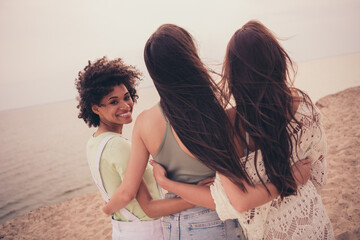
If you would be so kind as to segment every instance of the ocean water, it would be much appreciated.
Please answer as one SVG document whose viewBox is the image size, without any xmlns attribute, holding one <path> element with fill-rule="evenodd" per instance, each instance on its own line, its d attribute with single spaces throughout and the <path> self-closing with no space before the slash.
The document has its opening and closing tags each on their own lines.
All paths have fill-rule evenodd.
<svg viewBox="0 0 360 240">
<path fill-rule="evenodd" d="M 61 102 L 0 112 L 0 130 L 1 134 L 0 145 L 0 224 L 8 220 L 43 206 L 59 203 L 68 199 L 97 191 L 89 170 L 86 154 L 86 143 L 96 129 L 90 128 L 81 120 L 77 118 L 78 111 L 75 100 Z M 133 118 L 135 119 L 141 111 L 150 107 L 159 101 L 155 88 L 144 88 L 139 90 L 139 99 L 133 110 Z M 130 139 L 134 122 L 123 127 L 123 135 Z"/>
<path fill-rule="evenodd" d="M 0 224 L 8 220 L 43 206 L 58 203 L 83 194 L 97 191 L 88 168 L 85 149 L 87 141 L 93 132 L 83 121 L 77 118 L 76 100 L 54 103 L 0 112 L 0 130 L 1 134 L 0 145 Z M 358 67 L 360 63 L 360 54 L 355 54 L 320 60 L 299 65 L 299 82 L 298 87 L 308 92 L 314 101 L 324 96 L 344 89 L 348 87 L 360 85 L 360 71 Z M 135 118 L 141 111 L 150 107 L 159 100 L 155 88 L 144 88 L 139 90 L 140 98 L 134 109 L 133 117 Z M 130 139 L 133 123 L 123 127 L 124 135 Z"/>
<path fill-rule="evenodd" d="M 82 122 L 76 118 L 75 100 L 51 104 L 3 112 L 0 112 L 0 130 L 2 134 L 0 141 L 1 150 L 0 155 L 0 223 L 45 205 L 53 204 L 86 193 L 92 192 L 96 190 L 88 169 L 85 153 L 85 144 L 92 131 Z"/>
</svg>

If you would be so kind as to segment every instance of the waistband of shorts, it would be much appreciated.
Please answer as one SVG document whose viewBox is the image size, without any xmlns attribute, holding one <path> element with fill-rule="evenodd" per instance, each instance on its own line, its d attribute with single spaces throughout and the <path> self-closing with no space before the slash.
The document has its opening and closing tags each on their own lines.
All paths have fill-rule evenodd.
<svg viewBox="0 0 360 240">
<path fill-rule="evenodd" d="M 178 220 L 194 218 L 195 217 L 216 212 L 215 210 L 210 209 L 199 206 L 195 206 L 195 207 L 188 209 L 184 210 L 181 212 L 173 214 L 167 215 L 169 216 L 164 216 L 164 220 L 166 218 L 173 220 L 179 219 Z M 175 194 L 171 193 L 166 193 L 165 198 L 172 198 L 179 197 Z"/>
<path fill-rule="evenodd" d="M 141 231 L 147 231 L 152 232 L 157 229 L 160 228 L 162 228 L 161 219 L 154 220 L 150 221 L 139 221 L 127 222 L 119 221 L 112 219 L 111 219 L 113 227 L 114 228 L 120 232 L 125 231 L 137 229 L 141 229 Z"/>
</svg>

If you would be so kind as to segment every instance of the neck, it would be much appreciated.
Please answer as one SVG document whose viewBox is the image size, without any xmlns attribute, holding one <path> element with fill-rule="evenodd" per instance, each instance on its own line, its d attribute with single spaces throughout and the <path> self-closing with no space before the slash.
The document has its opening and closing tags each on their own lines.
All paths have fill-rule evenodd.
<svg viewBox="0 0 360 240">
<path fill-rule="evenodd" d="M 122 130 L 123 126 L 121 123 L 121 125 L 117 124 L 107 124 L 103 122 L 100 122 L 100 124 L 97 130 L 94 135 L 95 137 L 101 134 L 101 133 L 108 132 L 112 132 L 120 134 L 122 134 Z"/>
</svg>

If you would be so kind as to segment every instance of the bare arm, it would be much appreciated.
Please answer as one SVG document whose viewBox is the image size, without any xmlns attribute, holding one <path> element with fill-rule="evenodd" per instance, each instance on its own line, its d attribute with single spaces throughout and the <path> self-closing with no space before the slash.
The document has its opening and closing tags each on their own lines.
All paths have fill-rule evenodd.
<svg viewBox="0 0 360 240">
<path fill-rule="evenodd" d="M 136 198 L 141 207 L 148 217 L 155 218 L 168 215 L 182 211 L 192 207 L 194 207 L 194 205 L 187 202 L 180 198 L 163 199 L 157 200 L 153 200 L 153 199 L 144 181 L 142 181 L 139 188 Z"/>
<path fill-rule="evenodd" d="M 237 211 L 242 212 L 264 204 L 276 198 L 279 194 L 275 186 L 269 182 L 266 185 L 270 192 L 270 196 L 264 185 L 260 184 L 253 186 L 251 186 L 244 181 L 244 185 L 246 188 L 247 192 L 242 191 L 237 185 L 232 182 L 226 177 L 220 174 L 219 174 L 221 181 L 231 203 Z M 151 165 L 152 163 L 155 178 L 160 186 L 180 196 L 185 200 L 194 204 L 212 209 L 215 209 L 215 204 L 211 195 L 210 188 L 207 186 L 203 186 L 181 183 L 170 180 L 166 177 L 166 172 L 161 165 L 151 160 Z M 309 179 L 310 171 L 310 164 L 308 160 L 300 161 L 298 168 L 294 169 L 295 178 L 299 184 L 305 182 Z"/>
<path fill-rule="evenodd" d="M 159 164 L 152 160 L 149 161 L 153 166 L 153 173 L 156 180 L 161 187 L 179 196 L 185 200 L 195 205 L 202 206 L 211 209 L 215 209 L 215 205 L 211 195 L 209 186 L 189 184 L 173 181 L 167 178 L 165 169 Z"/>
<path fill-rule="evenodd" d="M 141 113 L 136 121 L 134 126 L 132 138 L 131 155 L 129 163 L 123 180 L 120 186 L 116 190 L 112 196 L 110 200 L 103 208 L 103 212 L 109 215 L 111 215 L 118 210 L 123 208 L 133 199 L 134 199 L 138 191 L 147 163 L 149 157 L 149 153 L 144 144 L 141 138 L 140 132 L 143 119 L 143 115 Z"/>
<path fill-rule="evenodd" d="M 246 193 L 242 191 L 239 187 L 230 181 L 226 176 L 220 175 L 225 191 L 231 193 L 229 197 L 231 203 L 238 212 L 240 210 L 235 205 L 241 205 L 241 212 L 247 210 L 263 204 L 275 198 L 278 194 L 277 190 L 273 184 L 266 184 L 272 194 L 270 196 L 262 184 L 256 185 L 256 187 L 253 187 L 245 183 L 247 191 Z M 152 163 L 154 167 L 154 175 L 159 185 L 165 189 L 169 190 L 175 194 L 180 196 L 184 199 L 196 205 L 202 206 L 210 209 L 214 209 L 216 208 L 215 204 L 211 195 L 210 186 L 202 186 L 190 184 L 182 183 L 170 180 L 164 175 L 160 175 L 160 168 L 164 169 L 157 163 Z M 231 199 L 236 199 L 236 201 L 232 202 Z"/>
<path fill-rule="evenodd" d="M 252 186 L 243 181 L 243 183 L 247 191 L 248 192 L 244 192 L 226 176 L 219 174 L 220 179 L 223 186 L 232 206 L 239 212 L 243 212 L 254 208 L 262 205 L 274 199 L 280 195 L 276 188 L 272 183 L 266 183 L 265 185 L 270 190 L 270 195 L 263 184 L 257 184 Z M 292 170 L 297 186 L 305 184 L 309 180 L 311 171 L 311 163 L 309 159 L 305 159 L 297 162 L 293 165 Z"/>
<path fill-rule="evenodd" d="M 266 183 L 266 187 L 270 190 L 270 195 L 263 184 L 257 184 L 252 186 L 243 181 L 243 183 L 247 191 L 247 192 L 242 191 L 240 187 L 232 182 L 229 178 L 221 174 L 218 174 L 221 180 L 223 186 L 231 204 L 238 212 L 243 212 L 254 208 L 262 205 L 276 198 L 279 194 L 275 186 L 271 183 Z"/>
</svg>

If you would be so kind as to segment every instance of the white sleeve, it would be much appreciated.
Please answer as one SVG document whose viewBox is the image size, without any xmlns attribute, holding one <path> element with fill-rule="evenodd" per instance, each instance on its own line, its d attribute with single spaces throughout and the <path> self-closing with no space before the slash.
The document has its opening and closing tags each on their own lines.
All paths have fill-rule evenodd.
<svg viewBox="0 0 360 240">
<path fill-rule="evenodd" d="M 304 117 L 301 121 L 303 124 L 301 135 L 301 139 L 299 139 L 299 143 L 300 148 L 299 155 L 299 159 L 309 158 L 311 162 L 311 169 L 310 180 L 314 185 L 318 191 L 326 184 L 327 176 L 327 169 L 325 156 L 326 154 L 326 138 L 324 130 L 320 120 L 321 116 L 320 112 L 314 105 L 315 115 L 315 119 L 311 119 L 310 117 Z"/>
<path fill-rule="evenodd" d="M 210 187 L 212 197 L 216 206 L 216 211 L 219 216 L 220 219 L 224 221 L 228 219 L 235 219 L 238 217 L 238 213 L 239 214 L 231 204 L 222 185 L 220 177 L 216 173 L 216 177 L 213 184 Z"/>
<path fill-rule="evenodd" d="M 327 165 L 325 156 L 326 154 L 327 149 L 326 138 L 325 133 L 320 121 L 318 121 L 316 126 L 312 127 L 314 128 L 314 134 L 313 136 L 317 139 L 314 139 L 314 143 L 311 150 L 309 154 L 309 159 L 310 157 L 312 165 L 311 168 L 311 172 L 310 179 L 313 183 L 318 191 L 326 184 L 327 178 Z"/>
<path fill-rule="evenodd" d="M 222 185 L 220 177 L 216 173 L 216 177 L 214 183 L 210 186 L 211 194 L 214 200 L 216 207 L 216 211 L 219 216 L 220 220 L 233 219 L 237 219 L 242 228 L 247 239 L 262 239 L 264 233 L 266 220 L 267 218 L 268 212 L 271 206 L 271 201 L 265 204 L 250 210 L 241 213 L 236 210 L 231 204 L 229 199 Z M 238 200 L 241 201 L 241 199 Z"/>
</svg>

